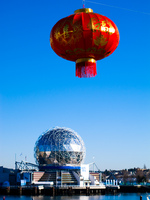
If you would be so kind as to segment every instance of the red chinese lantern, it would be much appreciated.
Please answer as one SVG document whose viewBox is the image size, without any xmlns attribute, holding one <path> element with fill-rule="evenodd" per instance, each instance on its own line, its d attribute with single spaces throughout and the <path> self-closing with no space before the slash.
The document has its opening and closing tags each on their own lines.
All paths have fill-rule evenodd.
<svg viewBox="0 0 150 200">
<path fill-rule="evenodd" d="M 76 62 L 76 76 L 80 77 L 93 77 L 97 74 L 96 69 L 96 61 L 104 58 L 112 54 L 117 47 L 119 43 L 119 33 L 117 28 L 113 21 L 106 17 L 102 15 L 94 13 L 92 9 L 88 8 L 84 8 L 75 11 L 74 14 L 60 20 L 55 24 L 51 31 L 50 38 L 50 43 L 52 48 L 57 55 L 65 59 Z"/>
</svg>

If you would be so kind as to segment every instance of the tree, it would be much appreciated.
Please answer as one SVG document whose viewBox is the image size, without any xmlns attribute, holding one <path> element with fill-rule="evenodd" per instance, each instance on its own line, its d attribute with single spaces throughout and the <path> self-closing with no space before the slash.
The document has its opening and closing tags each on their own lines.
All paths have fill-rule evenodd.
<svg viewBox="0 0 150 200">
<path fill-rule="evenodd" d="M 143 171 L 141 169 L 137 169 L 136 177 L 137 183 L 141 183 L 146 182 L 146 177 L 144 175 Z"/>
<path fill-rule="evenodd" d="M 144 163 L 144 169 L 146 169 L 146 165 Z"/>
<path fill-rule="evenodd" d="M 124 184 L 126 184 L 128 179 L 128 172 L 125 168 L 125 170 L 122 170 L 123 176 L 123 180 Z"/>
</svg>

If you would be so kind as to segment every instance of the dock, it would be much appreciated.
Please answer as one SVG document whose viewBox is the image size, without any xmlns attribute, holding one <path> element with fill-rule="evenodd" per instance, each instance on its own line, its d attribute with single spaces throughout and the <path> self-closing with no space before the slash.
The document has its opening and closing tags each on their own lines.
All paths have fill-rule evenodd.
<svg viewBox="0 0 150 200">
<path fill-rule="evenodd" d="M 62 186 L 56 187 L 58 186 L 52 187 L 34 186 L 22 186 L 24 187 L 18 186 L 12 186 L 5 188 L 0 187 L 0 195 L 39 195 L 47 195 L 51 196 L 64 195 L 104 195 L 108 193 L 112 193 L 114 194 L 118 192 L 120 188 L 119 186 L 109 187 L 110 186 L 101 185 L 99 186 L 90 186 L 86 187 L 74 186 L 66 186 L 60 187 Z"/>
</svg>

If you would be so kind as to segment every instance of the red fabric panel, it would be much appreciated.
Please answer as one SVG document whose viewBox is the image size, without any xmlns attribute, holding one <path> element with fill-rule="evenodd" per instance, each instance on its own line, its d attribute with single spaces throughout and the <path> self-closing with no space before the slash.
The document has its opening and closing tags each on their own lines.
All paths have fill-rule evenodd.
<svg viewBox="0 0 150 200">
<path fill-rule="evenodd" d="M 75 61 L 80 58 L 94 58 L 95 60 L 99 60 L 104 58 L 114 52 L 117 47 L 119 43 L 119 33 L 117 28 L 115 24 L 108 18 L 102 15 L 94 13 L 86 13 L 83 12 L 74 14 L 62 19 L 56 23 L 52 29 L 50 37 L 51 42 L 51 46 L 55 53 L 61 57 L 68 60 Z M 113 28 L 114 32 L 110 32 Z"/>
</svg>

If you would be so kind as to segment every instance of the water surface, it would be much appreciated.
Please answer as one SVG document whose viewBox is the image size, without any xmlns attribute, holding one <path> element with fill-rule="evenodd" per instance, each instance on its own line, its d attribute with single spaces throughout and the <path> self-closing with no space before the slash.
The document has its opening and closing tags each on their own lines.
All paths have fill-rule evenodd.
<svg viewBox="0 0 150 200">
<path fill-rule="evenodd" d="M 84 195 L 76 196 L 44 196 L 11 196 L 13 195 L 9 196 L 5 195 L 5 200 L 140 200 L 140 196 L 142 196 L 142 200 L 147 200 L 146 198 L 147 194 L 143 193 L 142 194 L 138 193 L 139 194 L 131 193 L 123 193 L 125 194 L 108 195 L 100 195 L 88 196 Z M 0 195 L 0 200 L 3 200 L 4 195 Z"/>
</svg>

